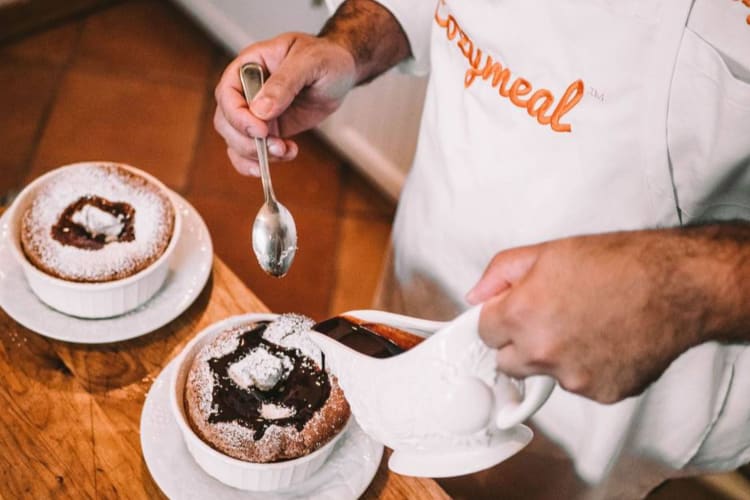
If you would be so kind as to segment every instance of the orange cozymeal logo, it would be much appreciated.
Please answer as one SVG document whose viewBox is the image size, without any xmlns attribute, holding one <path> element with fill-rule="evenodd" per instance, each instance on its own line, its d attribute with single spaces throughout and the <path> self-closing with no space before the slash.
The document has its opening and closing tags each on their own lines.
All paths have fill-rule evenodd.
<svg viewBox="0 0 750 500">
<path fill-rule="evenodd" d="M 456 41 L 457 46 L 469 64 L 464 79 L 464 88 L 469 88 L 478 77 L 491 84 L 492 88 L 497 88 L 500 96 L 509 99 L 511 103 L 526 110 L 529 115 L 536 119 L 538 123 L 545 126 L 549 125 L 555 132 L 572 132 L 571 124 L 562 122 L 564 116 L 578 104 L 584 95 L 584 84 L 581 78 L 571 83 L 558 102 L 550 90 L 543 88 L 535 90 L 531 82 L 521 77 L 513 77 L 511 70 L 476 46 L 451 14 L 442 15 L 440 7 L 446 3 L 442 0 L 438 3 L 434 18 L 437 24 L 444 29 L 449 41 Z"/>
<path fill-rule="evenodd" d="M 744 5 L 748 7 L 750 7 L 750 0 L 741 0 Z M 750 25 L 750 15 L 748 15 L 746 19 L 747 24 Z M 740 1 L 738 0 L 733 0 L 736 1 Z"/>
</svg>

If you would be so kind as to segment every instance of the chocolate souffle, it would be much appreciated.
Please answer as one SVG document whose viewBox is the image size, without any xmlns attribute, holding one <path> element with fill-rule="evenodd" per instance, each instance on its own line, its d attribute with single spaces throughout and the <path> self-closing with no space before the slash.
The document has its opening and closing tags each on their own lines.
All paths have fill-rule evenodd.
<svg viewBox="0 0 750 500">
<path fill-rule="evenodd" d="M 94 163 L 74 166 L 63 169 L 42 186 L 22 218 L 21 237 L 22 247 L 27 259 L 35 266 L 47 274 L 67 281 L 97 283 L 123 279 L 139 272 L 154 262 L 164 253 L 172 237 L 175 216 L 172 204 L 164 189 L 133 171 L 111 163 Z"/>
<path fill-rule="evenodd" d="M 185 388 L 185 407 L 191 427 L 209 445 L 230 457 L 251 462 L 264 463 L 293 459 L 309 454 L 324 445 L 343 429 L 350 416 L 350 410 L 335 376 L 326 371 L 324 356 L 306 334 L 314 323 L 303 316 L 290 314 L 280 316 L 272 322 L 256 322 L 229 329 L 219 334 L 198 352 L 189 371 Z"/>
</svg>

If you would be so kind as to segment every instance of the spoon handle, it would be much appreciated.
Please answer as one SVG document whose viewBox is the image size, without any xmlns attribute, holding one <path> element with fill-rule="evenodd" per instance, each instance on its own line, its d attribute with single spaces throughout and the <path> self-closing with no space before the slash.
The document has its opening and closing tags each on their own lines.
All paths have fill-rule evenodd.
<svg viewBox="0 0 750 500">
<path fill-rule="evenodd" d="M 256 136 L 255 141 L 258 155 L 262 184 L 264 192 L 265 200 L 267 204 L 275 207 L 277 203 L 272 185 L 268 160 L 268 154 L 266 138 L 257 138 Z"/>
<path fill-rule="evenodd" d="M 264 70 L 258 63 L 247 63 L 242 66 L 240 70 L 240 78 L 245 96 L 248 106 L 263 86 L 264 82 Z M 275 207 L 277 203 L 273 189 L 271 180 L 268 156 L 267 141 L 265 137 L 256 137 L 255 140 L 259 163 L 261 177 L 266 203 L 271 206 Z"/>
</svg>

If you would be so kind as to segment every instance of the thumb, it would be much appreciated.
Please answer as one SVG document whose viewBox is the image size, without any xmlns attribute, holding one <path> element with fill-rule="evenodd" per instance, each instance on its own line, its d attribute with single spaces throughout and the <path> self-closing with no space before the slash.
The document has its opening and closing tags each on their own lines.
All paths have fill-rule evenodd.
<svg viewBox="0 0 750 500">
<path fill-rule="evenodd" d="M 253 114 L 259 118 L 267 121 L 277 118 L 287 109 L 300 91 L 313 80 L 312 75 L 312 67 L 308 64 L 300 64 L 299 58 L 287 57 L 269 77 L 251 103 L 250 108 Z"/>
<path fill-rule="evenodd" d="M 495 255 L 485 270 L 481 278 L 467 294 L 465 299 L 471 304 L 479 304 L 501 293 L 522 280 L 533 266 L 539 255 L 540 245 L 521 247 L 500 252 Z"/>
</svg>

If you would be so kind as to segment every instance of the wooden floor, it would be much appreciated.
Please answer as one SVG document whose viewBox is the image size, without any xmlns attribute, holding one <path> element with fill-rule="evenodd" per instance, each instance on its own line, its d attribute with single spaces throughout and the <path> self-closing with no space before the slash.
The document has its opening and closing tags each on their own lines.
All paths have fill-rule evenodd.
<svg viewBox="0 0 750 500">
<path fill-rule="evenodd" d="M 259 270 L 250 247 L 250 225 L 263 199 L 259 181 L 240 177 L 227 161 L 224 143 L 212 128 L 213 87 L 230 57 L 168 1 L 130 0 L 61 21 L 0 45 L 0 195 L 18 189 L 37 176 L 60 165 L 85 160 L 109 160 L 129 163 L 152 173 L 191 202 L 201 212 L 210 229 L 217 253 L 273 311 L 302 313 L 321 319 L 336 312 L 369 306 L 389 236 L 394 207 L 313 134 L 300 136 L 300 158 L 292 163 L 276 167 L 273 174 L 277 194 L 296 216 L 300 250 L 289 275 L 281 280 L 270 278 Z M 672 481 L 651 496 L 660 500 L 679 499 L 741 498 L 734 495 L 721 495 L 698 480 Z M 514 491 L 502 482 L 501 468 L 497 480 L 489 481 L 483 495 L 464 487 L 459 479 L 441 483 L 457 498 L 497 498 L 493 485 L 503 489 L 502 498 L 529 498 L 526 492 Z M 546 465 L 535 459 L 533 447 L 501 466 L 520 469 L 537 476 Z M 554 476 L 554 470 L 545 470 L 541 477 Z"/>
</svg>

